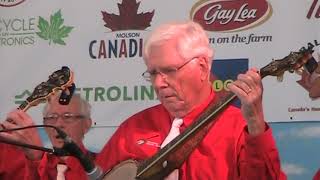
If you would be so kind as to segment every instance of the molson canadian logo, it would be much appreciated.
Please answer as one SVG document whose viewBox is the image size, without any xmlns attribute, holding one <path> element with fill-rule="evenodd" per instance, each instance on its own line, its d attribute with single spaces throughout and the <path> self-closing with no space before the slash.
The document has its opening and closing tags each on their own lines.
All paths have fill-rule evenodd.
<svg viewBox="0 0 320 180">
<path fill-rule="evenodd" d="M 0 6 L 6 7 L 10 7 L 18 5 L 25 1 L 26 0 L 0 0 Z"/>
<path fill-rule="evenodd" d="M 230 32 L 239 31 L 255 27 L 265 22 L 272 14 L 272 8 L 270 4 L 265 0 L 201 0 L 192 7 L 190 17 L 191 15 L 191 19 L 197 22 L 203 26 L 205 30 L 212 31 L 226 32 Z"/>
<path fill-rule="evenodd" d="M 141 1 L 133 0 L 122 0 L 122 2 L 117 4 L 119 13 L 117 14 L 103 10 L 102 12 L 101 10 L 102 18 L 104 22 L 104 26 L 107 30 L 107 32 L 111 30 L 113 33 L 103 39 L 98 39 L 92 40 L 89 44 L 89 54 L 91 59 L 110 59 L 129 58 L 133 58 L 142 57 L 143 37 L 144 35 L 143 30 L 147 29 L 151 24 L 154 14 L 155 10 L 150 11 L 146 12 L 140 12 L 139 8 Z"/>
</svg>

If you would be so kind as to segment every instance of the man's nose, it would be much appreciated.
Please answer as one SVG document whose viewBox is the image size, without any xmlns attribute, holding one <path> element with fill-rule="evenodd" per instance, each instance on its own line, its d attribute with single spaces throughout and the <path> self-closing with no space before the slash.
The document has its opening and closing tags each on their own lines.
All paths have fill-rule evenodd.
<svg viewBox="0 0 320 180">
<path fill-rule="evenodd" d="M 61 128 L 64 127 L 64 123 L 65 125 L 64 120 L 61 116 L 57 118 L 55 126 L 56 124 L 56 126 Z"/>
<path fill-rule="evenodd" d="M 168 86 L 167 75 L 164 74 L 160 72 L 159 72 L 156 74 L 155 75 L 153 82 L 154 83 L 152 83 L 155 88 L 167 87 Z"/>
</svg>

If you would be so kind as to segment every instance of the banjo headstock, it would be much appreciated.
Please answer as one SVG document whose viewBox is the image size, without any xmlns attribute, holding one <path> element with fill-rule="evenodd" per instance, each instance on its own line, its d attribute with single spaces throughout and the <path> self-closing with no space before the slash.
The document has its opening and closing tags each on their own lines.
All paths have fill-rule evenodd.
<svg viewBox="0 0 320 180">
<path fill-rule="evenodd" d="M 284 73 L 287 71 L 291 73 L 300 69 L 304 67 L 302 66 L 308 62 L 308 61 L 312 56 L 313 51 L 312 47 L 307 49 L 302 49 L 298 52 L 292 52 L 287 56 L 281 59 L 273 60 L 272 61 L 272 62 L 260 69 L 260 74 L 262 78 L 269 75 L 273 76 L 277 76 L 277 79 L 282 82 Z"/>
<path fill-rule="evenodd" d="M 67 91 L 70 87 L 74 87 L 73 78 L 73 72 L 67 67 L 65 66 L 61 68 L 61 69 L 54 72 L 50 75 L 48 80 L 45 82 L 43 82 L 36 86 L 32 93 L 18 108 L 24 111 L 25 111 L 31 107 L 34 106 L 38 105 L 40 103 L 44 102 L 52 95 L 61 90 L 63 91 Z"/>
</svg>

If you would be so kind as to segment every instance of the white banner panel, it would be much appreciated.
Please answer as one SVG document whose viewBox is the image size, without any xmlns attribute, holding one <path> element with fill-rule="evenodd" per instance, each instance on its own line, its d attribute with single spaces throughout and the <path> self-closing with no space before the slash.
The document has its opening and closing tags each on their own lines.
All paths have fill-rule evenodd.
<svg viewBox="0 0 320 180">
<path fill-rule="evenodd" d="M 183 1 L 165 0 L 159 1 L 119 0 L 97 1 L 81 1 L 71 0 L 67 1 L 27 0 L 25 1 L 0 1 L 0 41 L 1 73 L 0 80 L 2 85 L 0 101 L 1 119 L 5 118 L 7 112 L 13 109 L 32 92 L 33 88 L 42 81 L 46 81 L 49 74 L 63 66 L 69 66 L 74 72 L 77 89 L 93 106 L 94 111 L 93 118 L 97 126 L 108 126 L 115 127 L 129 116 L 145 108 L 158 103 L 157 99 L 149 83 L 145 82 L 140 74 L 146 69 L 141 56 L 144 40 L 152 29 L 163 22 L 192 19 L 203 24 L 207 30 L 212 46 L 215 50 L 215 59 L 225 60 L 236 59 L 248 59 L 248 67 L 256 67 L 260 68 L 270 63 L 272 59 L 282 59 L 292 51 L 296 51 L 311 44 L 315 46 L 320 44 L 319 30 L 318 9 L 320 4 L 317 0 L 293 0 L 279 1 L 275 0 L 221 1 L 216 0 L 204 1 Z M 275 77 L 268 77 L 263 80 L 265 89 L 264 94 L 264 107 L 267 121 L 309 121 L 318 120 L 320 101 L 310 99 L 306 90 L 296 82 L 302 77 L 296 73 L 291 74 L 286 72 L 282 83 L 277 82 Z M 29 110 L 38 123 L 41 123 L 41 107 L 36 107 Z M 315 58 L 318 60 L 319 52 L 316 46 Z"/>
</svg>

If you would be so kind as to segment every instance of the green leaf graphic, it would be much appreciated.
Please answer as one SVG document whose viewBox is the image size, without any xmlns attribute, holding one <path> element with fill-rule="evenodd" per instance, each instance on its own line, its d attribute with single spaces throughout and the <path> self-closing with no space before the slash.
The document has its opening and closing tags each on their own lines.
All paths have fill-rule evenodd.
<svg viewBox="0 0 320 180">
<path fill-rule="evenodd" d="M 35 33 L 39 36 L 39 37 L 45 40 L 49 40 L 49 44 L 50 46 L 52 41 L 55 44 L 66 45 L 66 44 L 63 39 L 64 38 L 66 38 L 73 28 L 74 27 L 63 25 L 64 19 L 62 19 L 61 10 L 60 10 L 54 14 L 50 16 L 50 24 L 48 21 L 41 17 L 39 17 L 38 26 L 40 32 Z"/>
</svg>

